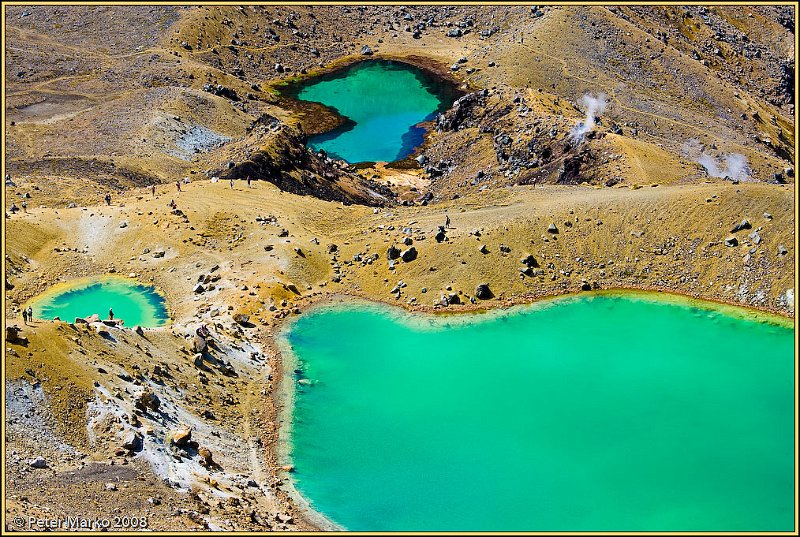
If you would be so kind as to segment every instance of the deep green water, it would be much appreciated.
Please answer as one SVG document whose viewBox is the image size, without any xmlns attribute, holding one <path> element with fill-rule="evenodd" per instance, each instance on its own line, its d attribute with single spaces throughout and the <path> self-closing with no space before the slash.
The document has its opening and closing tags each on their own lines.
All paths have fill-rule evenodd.
<svg viewBox="0 0 800 537">
<path fill-rule="evenodd" d="M 298 368 L 313 384 L 297 385 L 289 444 L 295 486 L 317 511 L 348 530 L 791 531 L 793 527 L 794 372 L 793 328 L 695 307 L 690 303 L 670 303 L 628 295 L 602 295 L 557 300 L 498 314 L 438 318 L 408 315 L 382 306 L 351 305 L 317 309 L 297 319 L 286 336 Z"/>
<path fill-rule="evenodd" d="M 123 278 L 102 278 L 95 280 L 81 281 L 73 287 L 67 287 L 62 291 L 48 292 L 34 299 L 31 304 L 35 318 L 53 319 L 57 316 L 62 320 L 71 322 L 77 317 L 86 317 L 96 313 L 103 319 L 108 319 L 109 309 L 113 308 L 115 319 L 122 319 L 127 327 L 138 325 L 145 327 L 154 327 L 164 325 L 169 318 L 164 299 L 154 288 Z"/>
<path fill-rule="evenodd" d="M 416 125 L 431 118 L 451 105 L 456 96 L 454 89 L 444 82 L 434 80 L 430 75 L 411 65 L 391 61 L 377 60 L 360 62 L 336 72 L 288 88 L 286 93 L 298 99 L 321 103 L 332 108 L 349 120 L 341 127 L 329 132 L 309 138 L 308 146 L 316 150 L 324 150 L 330 155 L 352 163 L 382 161 L 390 162 L 403 159 L 423 142 L 424 129 Z"/>
</svg>

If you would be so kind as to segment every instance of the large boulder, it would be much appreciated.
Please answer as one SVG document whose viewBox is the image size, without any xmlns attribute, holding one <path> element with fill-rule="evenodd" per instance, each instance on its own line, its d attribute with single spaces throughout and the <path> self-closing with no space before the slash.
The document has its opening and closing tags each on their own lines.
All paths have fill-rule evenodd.
<svg viewBox="0 0 800 537">
<path fill-rule="evenodd" d="M 143 438 L 141 434 L 136 431 L 131 430 L 125 434 L 121 447 L 126 450 L 130 452 L 140 452 L 143 448 Z"/>
<path fill-rule="evenodd" d="M 27 339 L 19 336 L 22 329 L 15 325 L 11 325 L 6 327 L 6 341 L 10 343 L 20 343 L 27 342 Z"/>
<path fill-rule="evenodd" d="M 387 258 L 390 260 L 394 260 L 399 258 L 401 254 L 401 251 L 397 247 L 393 245 L 393 246 L 389 247 L 387 251 Z"/>
<path fill-rule="evenodd" d="M 371 55 L 373 54 L 373 50 L 368 45 L 364 45 L 361 49 L 361 55 Z"/>
<path fill-rule="evenodd" d="M 495 297 L 487 284 L 480 284 L 476 287 L 475 296 L 479 299 L 486 300 Z"/>
<path fill-rule="evenodd" d="M 141 410 L 148 410 L 157 411 L 160 406 L 160 400 L 158 396 L 149 390 L 144 390 L 138 397 L 135 402 L 135 407 Z"/>
<path fill-rule="evenodd" d="M 417 250 L 412 246 L 406 250 L 401 253 L 401 257 L 404 262 L 411 262 L 417 258 Z"/>
<path fill-rule="evenodd" d="M 194 335 L 191 346 L 191 350 L 195 353 L 201 353 L 205 352 L 207 348 L 207 344 L 206 339 L 198 335 Z"/>
<path fill-rule="evenodd" d="M 208 448 L 204 447 L 200 447 L 198 450 L 198 454 L 200 458 L 200 465 L 206 467 L 213 467 L 215 464 L 213 460 L 212 452 Z"/>
<path fill-rule="evenodd" d="M 250 317 L 248 314 L 242 313 L 238 313 L 234 315 L 233 314 L 233 319 L 236 323 L 240 325 L 247 326 L 249 323 Z"/>
<path fill-rule="evenodd" d="M 183 447 L 187 445 L 191 440 L 191 436 L 192 432 L 190 428 L 185 428 L 172 432 L 171 435 L 170 442 L 175 445 L 179 447 Z"/>
<path fill-rule="evenodd" d="M 751 229 L 752 227 L 751 223 L 746 219 L 743 220 L 743 221 L 734 225 L 731 229 L 731 233 L 733 233 L 746 229 Z"/>
</svg>

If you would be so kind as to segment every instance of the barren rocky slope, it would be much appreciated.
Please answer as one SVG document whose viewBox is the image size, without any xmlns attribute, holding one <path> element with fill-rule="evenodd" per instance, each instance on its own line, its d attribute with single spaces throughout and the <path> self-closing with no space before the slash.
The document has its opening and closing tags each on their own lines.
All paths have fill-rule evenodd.
<svg viewBox="0 0 800 537">
<path fill-rule="evenodd" d="M 556 294 L 622 287 L 676 292 L 791 315 L 794 311 L 796 236 L 794 178 L 794 14 L 791 7 L 374 6 L 6 7 L 5 324 L 23 329 L 7 335 L 5 361 L 7 516 L 146 515 L 149 529 L 314 529 L 287 494 L 289 472 L 276 458 L 281 361 L 274 341 L 284 321 L 319 301 L 357 295 L 414 309 L 453 312 L 496 307 Z M 364 44 L 378 56 L 418 64 L 458 83 L 466 95 L 434 122 L 420 152 L 400 163 L 353 167 L 306 150 L 303 137 L 336 121 L 328 113 L 280 95 L 282 83 L 367 58 L 360 53 Z M 26 327 L 18 315 L 23 304 L 55 283 L 105 273 L 134 276 L 161 289 L 170 307 L 171 325 L 142 331 L 91 324 L 37 320 Z M 580 144 L 570 133 L 587 115 L 582 97 L 603 92 L 608 105 Z M 721 168 L 732 153 L 747 158 L 748 169 L 709 172 L 699 161 L 704 153 Z M 193 335 L 202 322 L 212 330 L 205 349 Z M 231 188 L 226 178 L 256 178 L 251 189 L 241 180 Z M 440 234 L 447 213 L 453 226 Z M 180 194 L 173 183 L 188 178 Z M 493 297 L 477 291 L 484 283 Z"/>
</svg>

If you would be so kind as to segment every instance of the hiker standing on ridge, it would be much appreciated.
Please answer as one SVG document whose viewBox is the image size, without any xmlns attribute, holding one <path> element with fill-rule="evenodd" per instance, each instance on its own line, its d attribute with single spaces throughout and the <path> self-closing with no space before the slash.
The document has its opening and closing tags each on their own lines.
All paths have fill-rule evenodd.
<svg viewBox="0 0 800 537">
<path fill-rule="evenodd" d="M 234 189 L 234 180 L 232 177 L 230 180 L 230 185 L 231 189 Z"/>
<path fill-rule="evenodd" d="M 28 318 L 27 309 L 22 308 L 22 315 L 25 326 L 26 325 L 28 324 Z"/>
<path fill-rule="evenodd" d="M 109 207 L 111 202 L 111 197 L 110 193 L 107 193 L 104 198 L 104 199 Z"/>
<path fill-rule="evenodd" d="M 151 186 L 151 192 L 153 197 L 155 197 L 156 193 L 156 185 L 154 184 L 152 185 Z"/>
<path fill-rule="evenodd" d="M 29 306 L 27 309 L 28 319 L 31 321 L 29 322 L 33 322 L 33 312 L 32 307 Z"/>
<path fill-rule="evenodd" d="M 111 307 L 109 310 L 109 320 L 113 320 L 114 316 L 113 310 Z"/>
<path fill-rule="evenodd" d="M 248 174 L 247 179 L 247 187 L 250 188 L 251 186 L 251 178 Z"/>
<path fill-rule="evenodd" d="M 451 222 L 449 215 L 446 214 L 445 227 L 446 228 L 450 228 Z"/>
<path fill-rule="evenodd" d="M 177 189 L 178 192 L 182 192 L 180 182 L 179 180 L 175 182 Z"/>
</svg>

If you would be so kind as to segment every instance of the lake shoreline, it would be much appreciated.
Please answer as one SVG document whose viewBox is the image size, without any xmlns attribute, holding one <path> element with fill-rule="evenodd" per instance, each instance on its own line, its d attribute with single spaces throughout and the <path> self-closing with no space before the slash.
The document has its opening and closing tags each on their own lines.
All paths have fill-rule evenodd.
<svg viewBox="0 0 800 537">
<path fill-rule="evenodd" d="M 458 311 L 448 311 L 432 306 L 411 306 L 369 296 L 365 293 L 336 293 L 306 298 L 300 306 L 303 315 L 317 309 L 339 305 L 364 303 L 390 309 L 398 309 L 407 314 L 433 315 L 437 318 L 467 316 L 471 314 L 482 314 L 505 313 L 513 307 L 530 306 L 553 300 L 579 298 L 583 296 L 632 296 L 660 302 L 674 302 L 685 305 L 695 305 L 700 308 L 725 314 L 786 327 L 794 326 L 794 317 L 778 310 L 769 310 L 744 306 L 730 301 L 644 287 L 617 287 L 594 291 L 569 291 L 558 294 L 516 296 L 501 301 L 491 300 L 494 304 L 472 304 L 460 305 Z M 266 413 L 270 421 L 278 424 L 277 435 L 266 444 L 270 472 L 273 478 L 286 480 L 285 501 L 298 513 L 303 524 L 315 531 L 339 531 L 344 529 L 327 518 L 325 514 L 315 510 L 307 499 L 296 488 L 290 472 L 280 469 L 291 464 L 289 457 L 292 422 L 292 407 L 296 386 L 290 370 L 296 357 L 293 353 L 287 357 L 283 355 L 291 352 L 287 336 L 298 316 L 283 318 L 275 327 L 274 336 L 268 339 L 267 347 L 274 358 L 273 367 L 276 396 L 269 398 Z"/>
</svg>

